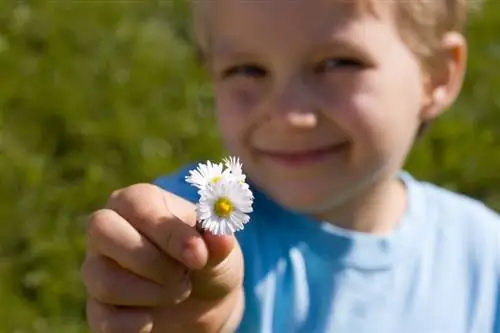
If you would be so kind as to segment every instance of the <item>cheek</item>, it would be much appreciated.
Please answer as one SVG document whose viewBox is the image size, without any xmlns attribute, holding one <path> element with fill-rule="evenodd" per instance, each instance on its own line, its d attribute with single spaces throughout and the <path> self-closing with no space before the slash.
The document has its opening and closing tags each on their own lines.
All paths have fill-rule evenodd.
<svg viewBox="0 0 500 333">
<path fill-rule="evenodd" d="M 367 74 L 363 79 L 351 86 L 351 98 L 342 100 L 341 104 L 342 114 L 345 123 L 357 140 L 369 146 L 390 146 L 394 141 L 404 139 L 404 135 L 410 137 L 418 117 L 418 110 L 421 96 L 419 86 L 414 83 L 419 81 L 410 75 L 404 76 L 394 71 L 382 73 Z M 349 96 L 348 91 L 343 91 L 344 96 Z M 343 97 L 337 96 L 339 100 Z"/>
</svg>

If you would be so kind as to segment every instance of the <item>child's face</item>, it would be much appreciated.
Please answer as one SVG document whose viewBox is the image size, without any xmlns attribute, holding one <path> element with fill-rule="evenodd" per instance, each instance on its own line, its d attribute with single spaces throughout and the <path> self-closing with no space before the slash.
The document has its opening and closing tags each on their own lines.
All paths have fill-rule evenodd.
<svg viewBox="0 0 500 333">
<path fill-rule="evenodd" d="M 377 15 L 357 13 L 348 2 L 324 0 L 290 1 L 240 1 L 218 0 L 211 2 L 210 26 L 207 30 L 210 42 L 209 66 L 213 76 L 219 126 L 228 149 L 242 159 L 246 171 L 250 178 L 276 200 L 287 207 L 305 212 L 320 213 L 367 189 L 373 182 L 390 176 L 401 167 L 413 141 L 422 118 L 421 110 L 425 99 L 424 84 L 419 61 L 402 40 L 391 18 L 389 8 L 381 8 Z"/>
</svg>

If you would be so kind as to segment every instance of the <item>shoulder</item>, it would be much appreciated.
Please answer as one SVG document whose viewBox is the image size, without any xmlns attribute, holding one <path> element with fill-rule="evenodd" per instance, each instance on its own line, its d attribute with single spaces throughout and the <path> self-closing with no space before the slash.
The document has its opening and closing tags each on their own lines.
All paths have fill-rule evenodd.
<svg viewBox="0 0 500 333">
<path fill-rule="evenodd" d="M 419 206 L 424 208 L 426 223 L 430 223 L 435 231 L 435 240 L 442 246 L 446 246 L 455 251 L 463 251 L 464 258 L 469 258 L 475 262 L 494 261 L 500 273 L 500 215 L 481 201 L 464 194 L 454 192 L 445 188 L 428 182 L 412 180 L 415 190 L 419 194 L 414 196 L 423 203 Z"/>
<path fill-rule="evenodd" d="M 438 185 L 423 181 L 415 181 L 421 191 L 424 195 L 427 207 L 434 213 L 434 216 L 444 223 L 453 221 L 465 227 L 486 228 L 492 231 L 500 232 L 500 215 L 481 201 L 461 193 L 454 192 Z"/>
</svg>

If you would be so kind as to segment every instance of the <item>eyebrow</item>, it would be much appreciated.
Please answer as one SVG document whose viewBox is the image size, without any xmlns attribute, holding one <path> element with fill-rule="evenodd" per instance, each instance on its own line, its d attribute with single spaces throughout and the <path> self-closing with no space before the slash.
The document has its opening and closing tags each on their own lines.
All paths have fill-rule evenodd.
<svg viewBox="0 0 500 333">
<path fill-rule="evenodd" d="M 359 52 L 363 49 L 367 49 L 367 45 L 363 45 L 359 43 L 355 42 L 351 39 L 340 37 L 336 37 L 329 40 L 316 42 L 311 44 L 310 49 L 330 51 L 337 49 L 341 49 L 350 51 Z"/>
<path fill-rule="evenodd" d="M 359 43 L 354 42 L 350 39 L 336 36 L 330 39 L 319 40 L 311 43 L 306 48 L 317 54 L 334 52 L 336 50 L 341 50 L 358 54 L 365 57 L 369 55 L 369 51 L 367 50 L 367 46 L 364 46 Z M 223 59 L 236 61 L 241 60 L 248 60 L 261 58 L 255 51 L 240 46 L 236 43 L 232 44 L 226 41 L 226 42 L 214 44 L 209 53 Z"/>
<path fill-rule="evenodd" d="M 244 52 L 238 51 L 240 52 L 236 52 L 233 50 L 239 49 L 243 49 L 243 48 L 233 41 L 226 40 L 222 40 L 224 41 L 213 42 L 210 49 L 212 53 L 225 54 L 229 54 L 242 53 Z"/>
<path fill-rule="evenodd" d="M 333 52 L 337 50 L 342 50 L 359 54 L 361 56 L 370 56 L 370 50 L 373 46 L 369 36 L 365 37 L 363 35 L 371 33 L 362 27 L 351 21 L 351 23 L 346 25 L 341 24 L 337 29 L 331 30 L 327 33 L 321 33 L 313 40 L 306 40 L 308 50 L 312 50 L 312 53 L 324 53 Z M 256 59 L 260 58 L 259 53 L 259 48 L 254 45 L 253 47 L 247 47 L 238 40 L 228 38 L 213 40 L 209 51 L 210 55 L 215 55 L 224 59 L 235 60 L 243 60 Z M 353 39 L 353 35 L 358 37 Z"/>
<path fill-rule="evenodd" d="M 226 41 L 222 43 L 214 43 L 211 47 L 209 52 L 210 56 L 216 55 L 224 59 L 233 60 L 248 60 L 249 58 L 254 59 L 260 57 L 256 53 L 247 48 L 241 46 L 236 43 L 231 43 Z"/>
</svg>

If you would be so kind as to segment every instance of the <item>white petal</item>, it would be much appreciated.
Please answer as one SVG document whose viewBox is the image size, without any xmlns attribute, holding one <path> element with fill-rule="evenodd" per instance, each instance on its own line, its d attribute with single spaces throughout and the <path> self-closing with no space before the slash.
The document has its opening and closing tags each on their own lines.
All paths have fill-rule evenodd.
<svg viewBox="0 0 500 333">
<path fill-rule="evenodd" d="M 200 196 L 196 209 L 199 222 L 202 228 L 216 235 L 228 235 L 243 229 L 245 224 L 249 222 L 250 218 L 247 214 L 252 212 L 253 194 L 247 183 L 244 182 L 244 177 L 239 159 L 235 157 L 231 157 L 223 162 L 227 168 L 225 171 L 222 164 L 216 164 L 209 161 L 205 164 L 199 164 L 197 169 L 190 172 L 190 176 L 185 179 L 199 188 L 198 192 Z M 216 214 L 215 209 L 215 202 L 222 197 L 227 199 L 233 204 L 233 210 L 228 217 L 221 217 Z M 218 178 L 218 182 L 213 182 L 213 178 Z"/>
<path fill-rule="evenodd" d="M 223 160 L 224 164 L 231 174 L 231 177 L 235 178 L 238 181 L 244 182 L 246 178 L 246 177 L 243 173 L 242 168 L 242 164 L 239 159 L 238 157 L 228 157 Z"/>
<path fill-rule="evenodd" d="M 245 220 L 244 216 L 240 216 L 243 214 L 239 212 L 233 212 L 235 213 L 230 216 L 230 223 L 234 228 L 238 230 L 242 230 L 244 228 Z"/>
<path fill-rule="evenodd" d="M 219 178 L 223 176 L 228 174 L 228 172 L 223 170 L 223 165 L 220 163 L 214 163 L 210 161 L 207 161 L 206 164 L 202 163 L 199 163 L 196 169 L 189 171 L 189 176 L 186 176 L 185 180 L 189 183 L 198 188 L 201 189 L 211 182 L 216 178 Z"/>
</svg>

